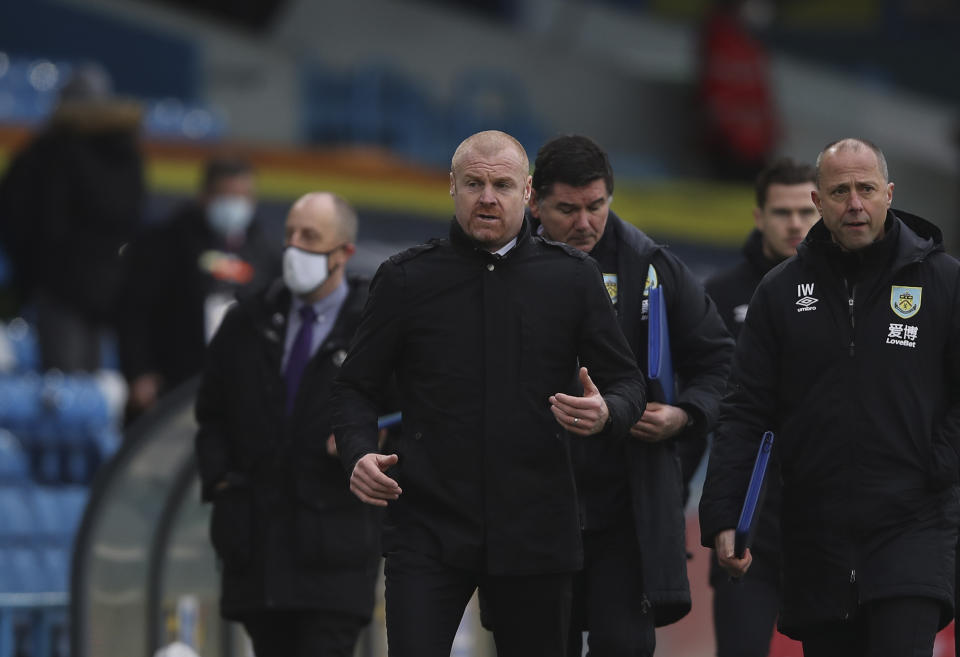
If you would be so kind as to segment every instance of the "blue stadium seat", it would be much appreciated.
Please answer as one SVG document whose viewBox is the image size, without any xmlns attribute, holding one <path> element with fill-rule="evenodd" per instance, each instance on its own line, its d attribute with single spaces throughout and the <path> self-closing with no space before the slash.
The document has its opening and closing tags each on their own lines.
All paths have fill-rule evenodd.
<svg viewBox="0 0 960 657">
<path fill-rule="evenodd" d="M 25 375 L 0 375 L 0 425 L 13 431 L 18 432 L 29 428 L 41 414 L 40 379 L 35 373 Z"/>
<path fill-rule="evenodd" d="M 0 484 L 23 483 L 29 481 L 30 471 L 29 458 L 21 443 L 14 434 L 5 429 L 0 429 Z"/>
<path fill-rule="evenodd" d="M 67 375 L 48 373 L 44 378 L 42 392 L 43 403 L 46 410 L 55 416 L 58 433 L 68 439 L 78 437 L 89 436 L 110 423 L 110 419 L 106 402 L 95 379 L 89 375 Z"/>
<path fill-rule="evenodd" d="M 52 580 L 48 579 L 47 574 L 42 566 L 39 553 L 36 548 L 28 546 L 14 546 L 0 549 L 5 554 L 3 569 L 7 571 L 4 578 L 11 588 L 4 590 L 14 593 L 34 593 L 49 592 Z"/>
<path fill-rule="evenodd" d="M 197 104 L 186 104 L 175 98 L 146 101 L 144 120 L 144 131 L 149 137 L 184 139 L 198 141 L 217 139 L 225 134 L 226 122 L 222 116 L 211 109 Z"/>
<path fill-rule="evenodd" d="M 65 592 L 69 590 L 70 567 L 70 547 L 65 545 L 58 546 L 46 546 L 36 548 L 37 560 L 42 572 L 41 579 L 45 586 L 45 592 Z"/>
<path fill-rule="evenodd" d="M 31 489 L 30 493 L 36 520 L 36 534 L 38 542 L 48 545 L 67 547 L 71 544 L 87 501 L 88 488 L 84 486 L 36 486 Z"/>
<path fill-rule="evenodd" d="M 36 527 L 36 518 L 32 501 L 31 484 L 8 484 L 0 486 L 0 546 L 27 545 L 35 535 Z M 0 585 L 0 591 L 7 590 Z"/>
<path fill-rule="evenodd" d="M 24 318 L 18 317 L 11 320 L 3 329 L 6 338 L 12 348 L 15 362 L 14 373 L 36 372 L 40 366 L 40 356 L 36 330 Z"/>
<path fill-rule="evenodd" d="M 457 79 L 450 97 L 454 100 L 448 109 L 449 128 L 453 135 L 466 136 L 485 129 L 498 129 L 513 135 L 530 154 L 535 153 L 543 141 L 543 131 L 528 104 L 526 91 L 521 78 L 493 70 L 485 69 L 462 72 Z"/>
</svg>

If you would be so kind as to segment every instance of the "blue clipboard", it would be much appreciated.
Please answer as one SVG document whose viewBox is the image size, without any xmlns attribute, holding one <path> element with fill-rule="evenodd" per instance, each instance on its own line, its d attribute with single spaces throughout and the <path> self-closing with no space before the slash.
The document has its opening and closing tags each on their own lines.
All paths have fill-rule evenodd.
<svg viewBox="0 0 960 657">
<path fill-rule="evenodd" d="M 763 503 L 764 483 L 772 449 L 774 434 L 770 431 L 766 431 L 763 435 L 754 465 L 747 492 L 735 532 L 735 546 L 734 553 L 736 558 L 742 558 L 747 548 L 751 544 L 756 526 L 757 514 Z"/>
<path fill-rule="evenodd" d="M 675 387 L 665 299 L 664 300 L 662 286 L 651 286 L 648 291 L 648 368 L 649 398 L 653 401 L 673 405 L 675 397 Z"/>
</svg>

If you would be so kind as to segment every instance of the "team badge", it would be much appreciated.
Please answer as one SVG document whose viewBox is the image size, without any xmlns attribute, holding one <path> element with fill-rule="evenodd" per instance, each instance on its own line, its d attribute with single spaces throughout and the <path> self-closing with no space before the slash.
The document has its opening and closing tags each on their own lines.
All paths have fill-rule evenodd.
<svg viewBox="0 0 960 657">
<path fill-rule="evenodd" d="M 922 287 L 894 285 L 891 288 L 891 295 L 890 304 L 894 313 L 901 318 L 906 319 L 910 318 L 917 314 L 921 305 L 922 291 Z"/>
<path fill-rule="evenodd" d="M 649 289 L 657 287 L 659 285 L 657 273 L 652 264 L 648 266 L 648 272 L 644 287 L 641 303 L 641 315 L 640 320 L 644 321 L 648 320 L 649 306 Z"/>
<path fill-rule="evenodd" d="M 342 349 L 335 351 L 332 357 L 332 361 L 335 367 L 340 367 L 346 359 L 347 355 L 347 351 Z"/>
<path fill-rule="evenodd" d="M 616 273 L 604 273 L 603 276 L 604 285 L 609 295 L 611 302 L 615 304 L 617 302 L 618 292 L 618 278 Z"/>
<path fill-rule="evenodd" d="M 658 287 L 659 283 L 657 273 L 653 265 L 648 265 L 648 273 L 644 288 L 644 297 L 647 297 L 649 292 L 648 292 L 650 288 Z"/>
</svg>

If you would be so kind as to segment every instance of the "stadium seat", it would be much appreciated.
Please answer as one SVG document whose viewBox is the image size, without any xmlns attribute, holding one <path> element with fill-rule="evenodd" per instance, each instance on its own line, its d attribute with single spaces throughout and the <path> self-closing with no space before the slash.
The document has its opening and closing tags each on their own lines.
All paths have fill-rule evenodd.
<svg viewBox="0 0 960 657">
<path fill-rule="evenodd" d="M 35 535 L 36 527 L 36 518 L 30 490 L 31 484 L 6 484 L 0 486 L 0 546 L 6 546 L 27 545 Z M 0 584 L 0 591 L 10 590 Z"/>
<path fill-rule="evenodd" d="M 26 375 L 0 375 L 0 425 L 16 432 L 29 429 L 41 414 L 40 379 L 35 373 Z"/>
<path fill-rule="evenodd" d="M 5 429 L 0 429 L 0 484 L 23 483 L 29 480 L 30 472 L 29 458 L 18 438 L 11 432 Z"/>
<path fill-rule="evenodd" d="M 18 317 L 13 319 L 3 327 L 3 333 L 11 348 L 14 359 L 14 373 L 20 373 L 33 372 L 39 369 L 40 363 L 40 357 L 36 331 L 25 319 Z"/>
</svg>

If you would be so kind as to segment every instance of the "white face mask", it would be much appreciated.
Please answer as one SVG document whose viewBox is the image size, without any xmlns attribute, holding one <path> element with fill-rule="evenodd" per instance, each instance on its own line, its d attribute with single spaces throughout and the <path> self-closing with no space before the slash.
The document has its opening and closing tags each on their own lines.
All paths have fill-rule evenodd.
<svg viewBox="0 0 960 657">
<path fill-rule="evenodd" d="M 314 291 L 327 280 L 330 273 L 328 266 L 328 256 L 337 249 L 324 253 L 315 253 L 290 246 L 285 249 L 283 256 L 283 277 L 286 285 L 290 291 L 297 295 L 304 295 Z"/>
<path fill-rule="evenodd" d="M 245 196 L 225 196 L 214 197 L 208 204 L 206 215 L 208 224 L 214 232 L 223 237 L 233 237 L 244 234 L 251 222 L 254 212 L 254 203 Z"/>
</svg>

